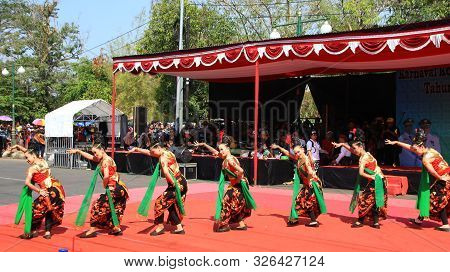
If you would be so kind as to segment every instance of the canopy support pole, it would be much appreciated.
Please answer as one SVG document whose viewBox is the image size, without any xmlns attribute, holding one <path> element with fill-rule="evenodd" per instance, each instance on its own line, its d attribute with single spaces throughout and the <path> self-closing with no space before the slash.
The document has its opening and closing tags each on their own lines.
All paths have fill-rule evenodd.
<svg viewBox="0 0 450 272">
<path fill-rule="evenodd" d="M 183 125 L 184 98 L 183 91 L 183 77 L 177 77 L 176 99 L 176 103 L 175 112 L 176 110 L 175 118 L 175 122 L 178 124 L 176 133 L 180 133 Z M 180 20 L 179 25 L 180 23 L 179 36 L 179 50 L 183 50 L 183 33 L 184 11 L 184 0 L 180 0 Z"/>
<path fill-rule="evenodd" d="M 115 110 L 116 90 L 116 73 L 113 72 L 112 83 L 112 94 L 111 105 L 112 105 L 111 120 L 112 124 L 111 122 L 112 131 L 111 136 L 112 134 L 111 145 L 111 156 L 114 160 L 115 144 L 115 122 L 116 124 L 115 115 Z"/>
<path fill-rule="evenodd" d="M 254 170 L 254 185 L 257 185 L 258 163 L 258 128 L 259 106 L 259 65 L 258 61 L 256 61 L 255 66 L 255 79 L 254 86 L 255 84 L 254 95 L 254 154 L 253 158 Z"/>
</svg>

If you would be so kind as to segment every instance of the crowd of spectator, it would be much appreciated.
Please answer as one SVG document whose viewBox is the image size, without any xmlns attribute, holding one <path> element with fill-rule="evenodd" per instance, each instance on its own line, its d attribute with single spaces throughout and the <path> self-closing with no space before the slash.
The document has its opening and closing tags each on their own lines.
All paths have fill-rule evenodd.
<svg viewBox="0 0 450 272">
<path fill-rule="evenodd" d="M 372 120 L 359 123 L 353 120 L 349 121 L 345 127 L 326 132 L 320 119 L 300 121 L 289 129 L 287 124 L 283 124 L 273 132 L 263 127 L 258 133 L 258 159 L 283 159 L 282 154 L 276 150 L 272 150 L 270 146 L 275 143 L 288 150 L 292 150 L 295 145 L 302 145 L 314 161 L 316 169 L 321 165 L 346 165 L 357 164 L 358 159 L 344 148 L 336 149 L 332 146 L 332 142 L 348 143 L 355 139 L 356 129 L 363 130 L 365 146 L 367 151 L 374 155 L 380 165 L 416 167 L 421 166 L 421 159 L 411 152 L 389 145 L 385 145 L 386 140 L 396 140 L 411 144 L 416 128 L 423 128 L 427 135 L 427 146 L 441 152 L 439 137 L 431 133 L 431 120 L 423 119 L 416 123 L 413 119 L 409 118 L 402 121 L 399 129 L 393 117 L 386 118 L 378 117 Z M 181 136 L 181 144 L 189 145 L 196 141 L 203 141 L 213 146 L 221 142 L 224 134 L 235 140 L 230 148 L 238 150 L 237 155 L 244 157 L 251 157 L 255 155 L 253 151 L 254 131 L 250 125 L 247 131 L 243 131 L 238 135 L 227 133 L 224 123 L 206 123 L 197 126 L 190 124 L 183 128 Z M 193 152 L 202 153 L 201 149 Z M 173 130 L 172 135 L 176 135 Z"/>
<path fill-rule="evenodd" d="M 0 123 L 0 154 L 7 150 L 11 145 L 13 140 L 17 144 L 26 148 L 31 148 L 38 151 L 39 155 L 43 157 L 45 150 L 45 135 L 44 127 L 40 126 L 35 126 L 31 124 L 22 125 L 20 122 L 17 122 L 15 128 L 15 139 L 13 139 L 12 126 L 9 121 L 8 123 Z"/>
</svg>

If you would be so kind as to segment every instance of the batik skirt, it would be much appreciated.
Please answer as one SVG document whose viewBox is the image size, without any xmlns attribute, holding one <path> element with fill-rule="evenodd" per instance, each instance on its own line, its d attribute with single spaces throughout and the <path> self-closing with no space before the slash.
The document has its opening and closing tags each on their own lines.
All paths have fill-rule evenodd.
<svg viewBox="0 0 450 272">
<path fill-rule="evenodd" d="M 222 202 L 222 208 L 220 216 L 220 220 L 218 223 L 219 228 L 233 224 L 238 223 L 251 215 L 251 208 L 248 207 L 243 194 L 241 185 L 240 183 L 233 186 L 229 185 L 226 190 Z"/>
<path fill-rule="evenodd" d="M 155 224 L 162 224 L 164 221 L 164 215 L 165 211 L 169 212 L 167 223 L 172 225 L 176 225 L 180 224 L 183 218 L 177 203 L 175 186 L 170 185 L 156 200 L 154 208 Z M 187 189 L 187 182 L 184 176 L 180 175 L 177 179 L 178 181 L 181 197 L 181 198 L 184 205 L 186 197 Z"/>
<path fill-rule="evenodd" d="M 39 229 L 45 218 L 45 230 L 50 231 L 52 227 L 60 225 L 62 221 L 64 213 L 64 205 L 65 193 L 63 187 L 59 181 L 55 179 L 52 179 L 52 186 L 47 189 L 50 201 L 50 205 L 48 205 L 48 202 L 44 196 L 40 196 L 34 200 L 32 207 L 33 212 L 32 221 L 31 231 L 35 231 Z"/>
<path fill-rule="evenodd" d="M 93 205 L 91 211 L 90 226 L 101 229 L 106 229 L 113 230 L 115 226 L 114 225 L 112 220 L 111 211 L 107 194 L 105 193 L 100 195 Z M 128 192 L 126 186 L 121 182 L 115 184 L 114 190 L 110 186 L 110 191 L 114 206 L 115 212 L 120 223 L 123 217 L 126 206 L 126 202 L 128 198 Z"/>
<path fill-rule="evenodd" d="M 309 214 L 312 210 L 317 218 L 320 214 L 320 208 L 312 186 L 307 185 L 303 185 L 303 186 L 300 190 L 298 196 L 297 194 L 295 208 L 299 217 L 309 217 Z M 319 188 L 322 193 L 322 188 L 319 182 L 317 182 Z M 316 181 L 312 181 L 310 182 L 314 182 Z"/>
<path fill-rule="evenodd" d="M 369 220 L 373 220 L 373 214 L 374 210 L 378 211 L 378 215 L 379 219 L 386 219 L 387 213 L 387 201 L 388 199 L 387 194 L 386 181 L 387 180 L 383 179 L 384 195 L 384 203 L 385 203 L 384 207 L 376 208 L 375 191 L 375 181 L 369 181 L 365 187 L 360 193 L 358 197 L 357 203 L 358 209 L 358 217 L 361 218 L 367 217 Z"/>
<path fill-rule="evenodd" d="M 444 208 L 446 209 L 448 218 L 450 215 L 450 182 L 446 182 L 442 180 L 438 180 L 430 187 L 430 219 L 436 220 L 440 220 L 440 214 Z"/>
</svg>

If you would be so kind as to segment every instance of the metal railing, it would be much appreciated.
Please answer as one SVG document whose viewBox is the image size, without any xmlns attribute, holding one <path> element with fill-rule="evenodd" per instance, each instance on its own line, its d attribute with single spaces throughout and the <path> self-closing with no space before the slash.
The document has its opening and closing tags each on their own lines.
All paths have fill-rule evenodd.
<svg viewBox="0 0 450 272">
<path fill-rule="evenodd" d="M 52 167 L 63 168 L 71 168 L 69 169 L 78 168 L 86 168 L 87 164 L 85 160 L 83 160 L 79 154 L 67 154 L 67 150 L 73 148 L 73 137 L 49 137 L 44 141 L 46 141 L 45 154 L 45 158 L 49 163 Z"/>
</svg>

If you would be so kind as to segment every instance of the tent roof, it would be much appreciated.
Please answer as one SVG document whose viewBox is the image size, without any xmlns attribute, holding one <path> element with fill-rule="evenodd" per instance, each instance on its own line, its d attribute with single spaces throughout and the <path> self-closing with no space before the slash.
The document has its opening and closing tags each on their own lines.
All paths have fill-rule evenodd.
<svg viewBox="0 0 450 272">
<path fill-rule="evenodd" d="M 258 62 L 262 80 L 267 79 L 316 74 L 332 74 L 350 72 L 393 71 L 397 70 L 448 66 L 450 62 L 450 20 L 435 21 L 347 32 L 335 33 L 251 42 L 204 48 L 152 54 L 117 57 L 113 59 L 114 65 L 114 72 L 164 74 L 208 81 L 243 82 L 253 80 L 255 63 Z"/>
<path fill-rule="evenodd" d="M 80 100 L 71 102 L 45 115 L 45 137 L 73 137 L 73 128 L 74 116 L 79 113 L 85 115 L 94 115 L 98 117 L 104 117 L 111 116 L 112 108 L 110 104 L 105 101 L 101 99 L 97 99 L 93 100 Z M 120 110 L 116 109 L 116 116 L 124 115 Z"/>
</svg>

